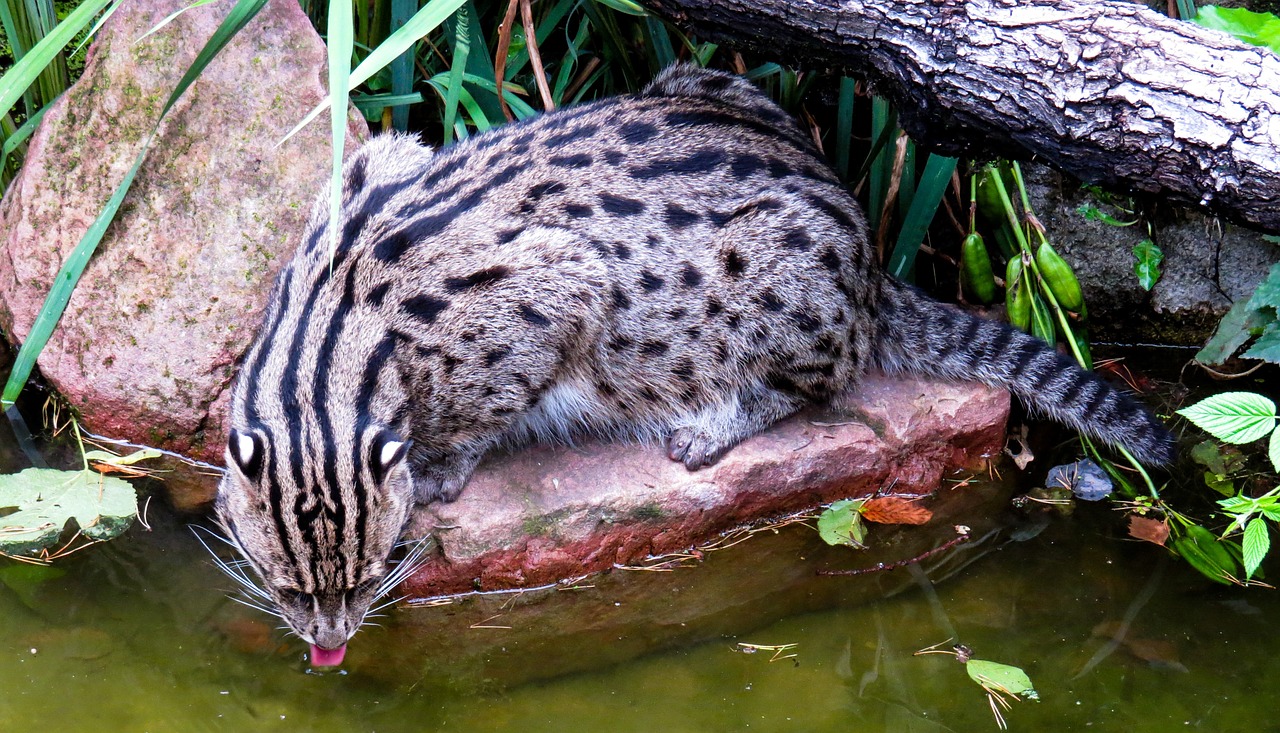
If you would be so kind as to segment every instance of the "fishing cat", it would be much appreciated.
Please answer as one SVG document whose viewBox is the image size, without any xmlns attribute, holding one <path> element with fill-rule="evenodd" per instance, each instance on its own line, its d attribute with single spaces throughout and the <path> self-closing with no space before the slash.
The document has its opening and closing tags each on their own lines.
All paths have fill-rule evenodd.
<svg viewBox="0 0 1280 733">
<path fill-rule="evenodd" d="M 337 660 L 376 596 L 387 591 L 387 561 L 415 502 L 453 501 L 486 451 L 509 440 L 552 438 L 575 432 L 665 439 L 668 455 L 693 470 L 714 462 L 734 445 L 802 407 L 851 389 L 868 368 L 970 380 L 1006 387 L 1043 413 L 1156 464 L 1171 460 L 1174 442 L 1158 420 L 1137 403 L 1025 333 L 931 300 L 878 269 L 861 211 L 796 123 L 749 83 L 732 75 L 683 65 L 669 68 L 640 93 L 564 109 L 487 132 L 434 153 L 406 136 L 372 139 L 345 166 L 341 230 L 331 259 L 327 197 L 317 205 L 303 245 L 277 279 L 260 332 L 244 361 L 232 398 L 226 475 L 218 491 L 217 512 L 229 535 L 265 583 L 265 595 L 320 659 Z"/>
</svg>

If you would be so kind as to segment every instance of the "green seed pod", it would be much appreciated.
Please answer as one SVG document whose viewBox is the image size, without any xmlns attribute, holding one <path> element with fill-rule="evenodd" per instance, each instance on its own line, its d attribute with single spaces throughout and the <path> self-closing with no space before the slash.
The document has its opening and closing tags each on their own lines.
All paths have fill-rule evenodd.
<svg viewBox="0 0 1280 733">
<path fill-rule="evenodd" d="M 1048 243 L 1044 241 L 1037 250 L 1035 256 L 1037 267 L 1061 308 L 1071 311 L 1078 311 L 1083 307 L 1084 301 L 1080 285 L 1071 267 Z"/>
<path fill-rule="evenodd" d="M 1027 279 L 1023 277 L 1021 257 L 1016 256 L 1009 259 L 1006 271 L 1006 304 L 1009 321 L 1014 327 L 1024 331 L 1029 330 L 1031 319 L 1031 299 Z"/>
<path fill-rule="evenodd" d="M 1038 293 L 1031 293 L 1031 334 L 1051 345 L 1055 342 L 1055 326 L 1053 316 L 1048 305 Z"/>
<path fill-rule="evenodd" d="M 962 242 L 962 281 L 966 291 L 977 301 L 983 304 L 988 304 L 994 301 L 996 296 L 996 285 L 990 257 L 980 234 L 972 232 Z"/>
</svg>

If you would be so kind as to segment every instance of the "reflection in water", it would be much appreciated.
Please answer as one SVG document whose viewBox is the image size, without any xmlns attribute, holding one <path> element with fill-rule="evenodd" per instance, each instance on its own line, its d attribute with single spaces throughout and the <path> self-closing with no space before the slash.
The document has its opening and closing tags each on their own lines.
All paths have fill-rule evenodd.
<svg viewBox="0 0 1280 733">
<path fill-rule="evenodd" d="M 1267 618 L 1280 610 L 1273 594 L 1211 586 L 1155 548 L 1098 535 L 1105 508 L 1083 510 L 1025 542 L 1010 542 L 1002 531 L 930 568 L 851 578 L 816 577 L 815 570 L 863 563 L 853 551 L 825 547 L 806 526 L 790 526 L 715 554 L 695 568 L 667 572 L 617 572 L 556 591 L 469 597 L 445 606 L 400 608 L 354 642 L 345 670 L 316 675 L 303 662 L 304 646 L 273 627 L 270 618 L 239 607 L 222 595 L 229 588 L 181 520 L 152 509 L 151 526 L 70 559 L 46 580 L 0 572 L 0 727 L 88 728 L 103 731 L 379 730 L 717 731 L 730 730 L 877 731 L 994 730 L 984 694 L 949 656 L 912 656 L 919 649 L 952 638 L 972 647 L 977 657 L 1020 666 L 1032 676 L 1043 702 L 1017 703 L 1007 716 L 1013 729 L 1167 731 L 1175 726 L 1242 731 L 1271 716 L 1270 700 L 1244 691 L 1280 666 Z M 766 645 L 796 644 L 794 660 L 741 652 L 738 642 Z M 897 542 L 877 527 L 870 539 Z M 875 590 L 888 597 L 866 603 Z"/>
</svg>

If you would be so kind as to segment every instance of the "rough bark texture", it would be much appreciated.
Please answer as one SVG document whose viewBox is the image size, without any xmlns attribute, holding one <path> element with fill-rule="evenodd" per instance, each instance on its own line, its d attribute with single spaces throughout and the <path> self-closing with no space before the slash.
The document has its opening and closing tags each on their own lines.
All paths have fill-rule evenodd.
<svg viewBox="0 0 1280 733">
<path fill-rule="evenodd" d="M 1159 194 L 1273 231 L 1280 230 L 1280 57 L 1217 32 L 1163 16 L 1139 5 L 1105 0 L 905 0 L 861 2 L 830 0 L 650 0 L 655 10 L 708 38 L 732 40 L 740 46 L 799 59 L 837 64 L 866 77 L 898 106 L 900 123 L 916 139 L 947 153 L 973 155 L 1035 155 L 1084 180 Z"/>
</svg>

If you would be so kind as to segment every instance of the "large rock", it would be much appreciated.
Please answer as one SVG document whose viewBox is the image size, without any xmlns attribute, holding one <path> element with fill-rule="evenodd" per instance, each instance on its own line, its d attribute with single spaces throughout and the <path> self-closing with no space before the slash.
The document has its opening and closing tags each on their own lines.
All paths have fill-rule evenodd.
<svg viewBox="0 0 1280 733">
<path fill-rule="evenodd" d="M 455 502 L 417 510 L 410 536 L 433 538 L 439 555 L 409 579 L 406 591 L 419 596 L 542 585 L 689 548 L 733 527 L 818 506 L 833 500 L 876 492 L 920 497 L 938 491 L 944 476 L 1001 452 L 1010 403 L 1007 392 L 971 385 L 872 376 L 836 413 L 806 412 L 744 442 L 713 467 L 690 473 L 655 446 L 584 445 L 577 448 L 542 446 L 489 459 Z M 950 535 L 950 522 L 941 519 L 934 528 Z M 962 511 L 950 521 L 966 521 Z"/>
<path fill-rule="evenodd" d="M 329 172 L 328 127 L 316 122 L 279 149 L 276 144 L 324 95 L 325 47 L 294 0 L 272 0 L 220 54 L 167 117 L 128 198 L 84 274 L 56 331 L 38 361 L 40 370 L 97 432 L 221 461 L 222 421 L 236 362 L 247 347 L 267 295 L 266 284 L 298 244 L 307 215 Z M 131 165 L 171 90 L 232 6 L 227 2 L 191 9 L 153 35 L 140 38 L 169 14 L 188 5 L 186 0 L 124 3 L 101 31 L 91 49 L 83 77 L 51 108 L 33 137 L 22 172 L 5 195 L 0 216 L 0 328 L 15 342 L 25 338 L 58 270 Z M 362 118 L 350 118 L 348 146 L 368 134 Z"/>
</svg>

